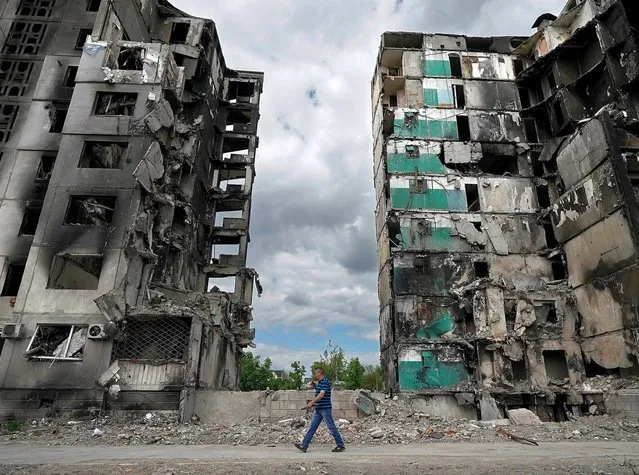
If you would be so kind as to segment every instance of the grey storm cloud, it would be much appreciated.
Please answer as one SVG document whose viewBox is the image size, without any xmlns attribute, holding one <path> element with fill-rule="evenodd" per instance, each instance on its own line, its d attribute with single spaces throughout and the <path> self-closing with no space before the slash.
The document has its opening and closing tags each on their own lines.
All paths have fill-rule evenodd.
<svg viewBox="0 0 639 475">
<path fill-rule="evenodd" d="M 445 32 L 472 35 L 531 35 L 530 25 L 540 13 L 560 11 L 564 0 L 405 0 L 235 0 L 171 0 L 178 8 L 200 17 L 212 18 L 216 23 L 228 68 L 265 71 L 259 128 L 260 144 L 257 155 L 248 264 L 257 268 L 266 291 L 262 298 L 254 300 L 258 350 L 262 344 L 264 356 L 301 353 L 260 340 L 260 329 L 276 325 L 334 338 L 330 330 L 337 325 L 347 326 L 346 334 L 378 342 L 377 262 L 374 221 L 375 197 L 373 188 L 370 84 L 383 31 Z M 303 354 L 318 354 L 323 348 L 314 348 Z"/>
</svg>

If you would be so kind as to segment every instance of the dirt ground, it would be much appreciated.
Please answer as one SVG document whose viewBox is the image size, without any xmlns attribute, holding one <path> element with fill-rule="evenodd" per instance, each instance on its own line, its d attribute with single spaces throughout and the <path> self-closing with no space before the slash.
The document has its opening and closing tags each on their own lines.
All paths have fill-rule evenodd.
<svg viewBox="0 0 639 475">
<path fill-rule="evenodd" d="M 4 454 L 0 463 L 0 474 L 66 474 L 73 475 L 96 474 L 150 474 L 155 475 L 212 473 L 245 475 L 256 474 L 371 474 L 388 473 L 411 474 L 437 473 L 456 474 L 554 474 L 558 473 L 583 474 L 639 474 L 639 444 L 618 442 L 566 442 L 542 443 L 540 447 L 524 446 L 511 441 L 498 444 L 471 444 L 447 443 L 401 446 L 367 446 L 349 447 L 345 453 L 331 454 L 329 445 L 317 445 L 304 455 L 289 445 L 245 447 L 237 446 L 121 447 L 73 447 L 41 448 L 21 446 L 3 446 L 0 450 Z M 26 458 L 32 463 L 25 466 Z"/>
</svg>

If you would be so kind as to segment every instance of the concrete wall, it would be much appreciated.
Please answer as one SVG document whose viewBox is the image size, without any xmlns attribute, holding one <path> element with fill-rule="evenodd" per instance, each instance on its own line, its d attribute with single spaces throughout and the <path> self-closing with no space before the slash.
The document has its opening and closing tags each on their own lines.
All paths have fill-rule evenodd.
<svg viewBox="0 0 639 475">
<path fill-rule="evenodd" d="M 620 390 L 613 394 L 611 394 L 605 399 L 605 403 L 608 414 L 615 416 L 635 418 L 635 419 L 639 419 L 639 389 L 627 389 L 625 390 Z"/>
<path fill-rule="evenodd" d="M 258 418 L 263 422 L 272 422 L 304 415 L 307 411 L 301 410 L 314 396 L 314 391 L 297 391 L 293 390 L 272 392 L 265 391 L 240 392 L 196 390 L 194 412 L 202 422 L 229 425 L 240 423 L 251 418 Z M 335 419 L 342 418 L 351 421 L 361 416 L 354 401 L 359 391 L 332 391 L 333 415 Z"/>
</svg>

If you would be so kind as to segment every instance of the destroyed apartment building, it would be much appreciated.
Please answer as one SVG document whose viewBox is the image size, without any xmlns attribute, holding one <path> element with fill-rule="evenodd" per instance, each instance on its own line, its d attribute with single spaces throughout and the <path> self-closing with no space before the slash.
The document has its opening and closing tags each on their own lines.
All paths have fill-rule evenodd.
<svg viewBox="0 0 639 475">
<path fill-rule="evenodd" d="M 601 389 L 592 384 L 604 375 L 632 376 L 639 375 L 639 52 L 639 5 L 633 0 L 570 0 L 559 16 L 544 14 L 535 23 L 533 37 L 482 37 L 394 32 L 384 33 L 372 86 L 374 161 L 382 363 L 387 387 L 395 391 L 412 391 L 479 405 L 484 418 L 496 407 L 529 407 L 546 420 L 560 419 L 594 405 L 605 408 Z"/>
<path fill-rule="evenodd" d="M 106 408 L 173 409 L 191 403 L 196 388 L 233 389 L 239 386 L 239 359 L 253 339 L 251 308 L 254 286 L 260 291 L 257 273 L 246 265 L 259 107 L 264 74 L 227 68 L 214 22 L 185 14 L 164 0 L 6 0 L 0 4 L 0 284 L 0 418 L 33 413 L 53 414 L 71 410 L 93 411 Z"/>
</svg>

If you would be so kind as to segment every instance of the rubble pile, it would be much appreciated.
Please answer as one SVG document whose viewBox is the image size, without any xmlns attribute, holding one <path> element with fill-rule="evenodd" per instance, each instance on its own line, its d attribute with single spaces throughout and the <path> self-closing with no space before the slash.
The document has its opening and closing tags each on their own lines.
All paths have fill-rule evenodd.
<svg viewBox="0 0 639 475">
<path fill-rule="evenodd" d="M 534 416 L 524 417 L 526 409 L 510 411 L 512 418 L 487 421 L 448 419 L 431 414 L 415 412 L 402 400 L 385 399 L 378 403 L 375 414 L 352 421 L 341 419 L 336 421 L 347 444 L 394 444 L 456 442 L 507 442 L 521 438 L 536 441 L 571 440 L 594 440 L 639 441 L 639 420 L 618 419 L 605 415 L 574 417 L 564 422 L 541 422 Z M 312 414 L 273 422 L 261 422 L 256 419 L 249 419 L 240 424 L 229 426 L 202 423 L 196 418 L 186 424 L 180 424 L 177 413 L 154 412 L 139 416 L 110 416 L 87 420 L 42 419 L 30 421 L 10 432 L 6 426 L 0 427 L 0 444 L 22 442 L 44 445 L 195 445 L 277 445 L 295 442 L 303 438 Z M 323 424 L 315 437 L 315 443 L 330 444 L 334 442 Z M 515 422 L 530 420 L 524 425 Z"/>
</svg>

